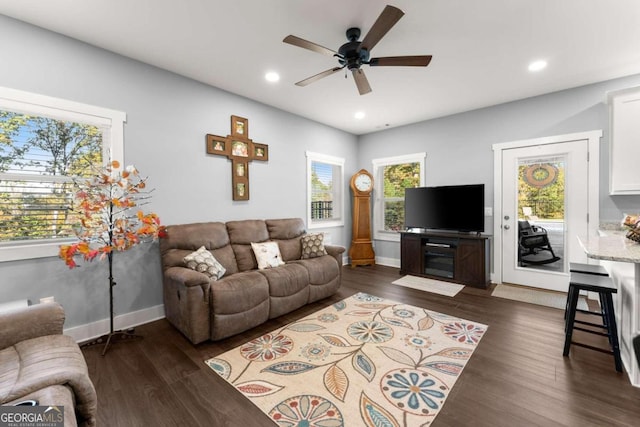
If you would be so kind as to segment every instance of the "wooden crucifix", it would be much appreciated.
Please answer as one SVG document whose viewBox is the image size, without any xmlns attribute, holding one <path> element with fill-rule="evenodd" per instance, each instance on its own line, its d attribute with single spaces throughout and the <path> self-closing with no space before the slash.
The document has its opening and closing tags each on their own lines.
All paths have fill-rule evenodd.
<svg viewBox="0 0 640 427">
<path fill-rule="evenodd" d="M 248 119 L 232 115 L 231 118 L 231 134 L 225 137 L 209 134 L 206 135 L 206 152 L 210 154 L 225 156 L 232 161 L 232 190 L 233 200 L 249 200 L 249 163 L 254 160 L 259 161 L 268 161 L 268 145 L 264 144 L 254 143 L 249 137 L 249 132 Z"/>
</svg>

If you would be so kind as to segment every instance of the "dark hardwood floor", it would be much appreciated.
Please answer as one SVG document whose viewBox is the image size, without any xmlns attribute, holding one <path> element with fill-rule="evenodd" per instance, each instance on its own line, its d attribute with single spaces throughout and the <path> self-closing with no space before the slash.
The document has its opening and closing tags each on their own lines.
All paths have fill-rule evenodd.
<svg viewBox="0 0 640 427">
<path fill-rule="evenodd" d="M 343 285 L 336 295 L 265 324 L 253 330 L 219 342 L 208 342 L 194 346 L 164 319 L 138 327 L 135 331 L 144 336 L 143 340 L 117 343 L 102 357 L 102 347 L 87 347 L 83 349 L 98 396 L 100 426 L 274 426 L 266 416 L 204 364 L 203 361 L 283 325 L 360 291 L 487 324 L 489 328 L 432 425 L 437 426 L 640 426 L 640 389 L 631 386 L 627 374 L 615 372 L 612 356 L 572 345 L 570 358 L 562 357 L 564 337 L 562 310 L 491 297 L 491 289 L 483 290 L 467 287 L 453 298 L 428 293 L 389 284 L 399 277 L 398 269 L 380 266 L 343 269 Z"/>
</svg>

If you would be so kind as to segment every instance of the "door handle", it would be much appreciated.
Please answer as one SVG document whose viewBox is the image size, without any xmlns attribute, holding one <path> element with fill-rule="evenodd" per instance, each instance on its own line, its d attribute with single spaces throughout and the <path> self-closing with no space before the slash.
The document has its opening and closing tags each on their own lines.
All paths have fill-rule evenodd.
<svg viewBox="0 0 640 427">
<path fill-rule="evenodd" d="M 506 230 L 510 229 L 510 226 L 508 225 L 504 225 L 504 229 Z"/>
</svg>

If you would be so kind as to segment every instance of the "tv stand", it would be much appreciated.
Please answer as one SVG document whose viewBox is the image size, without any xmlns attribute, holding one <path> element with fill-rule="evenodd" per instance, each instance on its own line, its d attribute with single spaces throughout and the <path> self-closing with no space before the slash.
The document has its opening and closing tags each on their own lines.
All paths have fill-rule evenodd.
<svg viewBox="0 0 640 427">
<path fill-rule="evenodd" d="M 412 232 L 401 232 L 401 263 L 400 274 L 407 274 L 454 282 L 475 287 L 486 288 L 489 282 L 489 236 L 476 233 L 471 234 L 431 231 Z"/>
</svg>

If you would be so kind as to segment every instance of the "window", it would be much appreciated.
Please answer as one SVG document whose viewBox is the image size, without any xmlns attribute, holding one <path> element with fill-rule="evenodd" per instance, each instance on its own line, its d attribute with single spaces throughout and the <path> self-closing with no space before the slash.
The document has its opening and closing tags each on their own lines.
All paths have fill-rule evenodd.
<svg viewBox="0 0 640 427">
<path fill-rule="evenodd" d="M 399 241 L 399 231 L 404 230 L 404 192 L 405 188 L 425 186 L 425 173 L 424 169 L 426 152 L 372 160 L 375 190 L 373 219 L 374 227 L 374 239 L 382 240 Z"/>
<path fill-rule="evenodd" d="M 344 159 L 316 153 L 307 152 L 307 178 L 308 182 L 307 197 L 307 220 L 308 228 L 320 228 L 340 226 L 344 225 L 343 198 L 343 175 Z"/>
<path fill-rule="evenodd" d="M 34 258 L 58 255 L 58 245 L 74 237 L 72 227 L 76 220 L 71 208 L 74 194 L 73 179 L 89 176 L 107 160 L 122 160 L 124 113 L 4 88 L 0 88 L 0 261 Z"/>
</svg>

